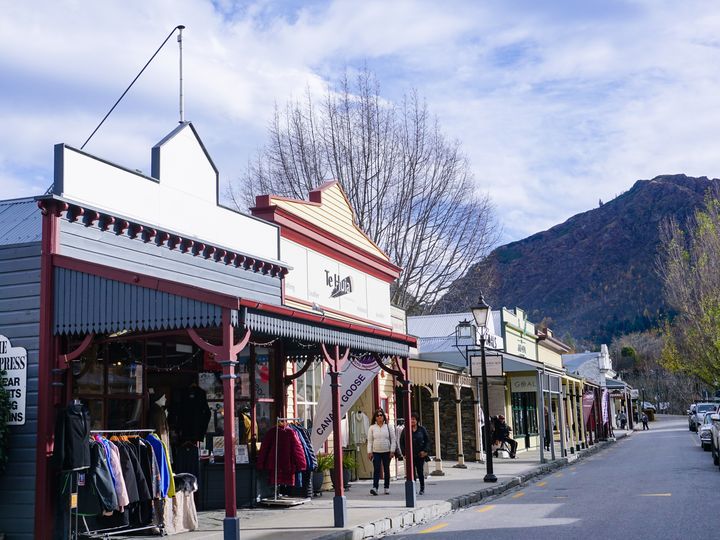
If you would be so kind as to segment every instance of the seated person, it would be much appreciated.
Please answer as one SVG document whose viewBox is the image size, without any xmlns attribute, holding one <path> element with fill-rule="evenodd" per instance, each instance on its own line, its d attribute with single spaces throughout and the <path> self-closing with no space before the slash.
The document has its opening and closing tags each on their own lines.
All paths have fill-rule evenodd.
<svg viewBox="0 0 720 540">
<path fill-rule="evenodd" d="M 518 444 L 514 439 L 510 438 L 510 432 L 513 429 L 507 424 L 503 415 L 498 415 L 494 435 L 494 439 L 503 442 L 507 442 L 510 446 L 510 458 L 515 458 L 515 456 Z"/>
</svg>

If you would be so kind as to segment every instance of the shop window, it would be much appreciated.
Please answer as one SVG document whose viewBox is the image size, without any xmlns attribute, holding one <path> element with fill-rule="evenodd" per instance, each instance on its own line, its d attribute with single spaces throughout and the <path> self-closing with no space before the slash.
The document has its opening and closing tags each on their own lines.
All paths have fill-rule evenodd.
<svg viewBox="0 0 720 540">
<path fill-rule="evenodd" d="M 108 394 L 136 395 L 141 395 L 143 391 L 143 385 L 144 367 L 142 364 L 142 343 L 113 343 L 108 346 Z"/>
<path fill-rule="evenodd" d="M 104 375 L 105 367 L 102 352 L 101 353 L 96 346 L 88 350 L 86 354 L 72 364 L 72 385 L 73 395 L 102 395 L 105 393 L 104 380 Z"/>
<path fill-rule="evenodd" d="M 536 411 L 536 394 L 532 392 L 515 392 L 511 394 L 512 413 L 512 428 L 517 436 L 537 435 L 538 431 L 538 423 Z"/>
<path fill-rule="evenodd" d="M 297 415 L 308 429 L 311 429 L 318 401 L 322 383 L 323 365 L 319 359 L 315 358 L 311 367 L 301 376 L 296 379 L 296 399 Z M 305 362 L 305 358 L 298 358 L 295 362 L 295 369 L 300 369 Z"/>
</svg>

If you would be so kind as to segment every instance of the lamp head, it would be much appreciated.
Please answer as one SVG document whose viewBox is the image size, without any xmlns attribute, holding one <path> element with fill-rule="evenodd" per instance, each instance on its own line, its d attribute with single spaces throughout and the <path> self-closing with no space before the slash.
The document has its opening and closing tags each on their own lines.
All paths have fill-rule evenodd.
<svg viewBox="0 0 720 540">
<path fill-rule="evenodd" d="M 477 327 L 482 330 L 487 327 L 488 318 L 491 310 L 490 306 L 485 302 L 482 292 L 480 292 L 479 300 L 476 306 L 472 307 L 472 311 Z"/>
</svg>

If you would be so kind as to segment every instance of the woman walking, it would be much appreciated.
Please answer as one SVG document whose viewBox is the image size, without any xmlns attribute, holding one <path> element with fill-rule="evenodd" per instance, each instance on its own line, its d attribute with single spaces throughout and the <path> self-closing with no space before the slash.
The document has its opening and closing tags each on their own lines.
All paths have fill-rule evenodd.
<svg viewBox="0 0 720 540">
<path fill-rule="evenodd" d="M 391 455 L 395 452 L 396 446 L 395 430 L 390 427 L 384 412 L 381 408 L 374 413 L 374 422 L 370 427 L 368 431 L 368 440 L 367 445 L 368 457 L 373 463 L 373 487 L 369 492 L 376 497 L 378 494 L 380 474 L 380 468 L 382 465 L 384 476 L 384 493 L 389 495 L 390 479 L 390 463 Z"/>
<path fill-rule="evenodd" d="M 413 466 L 416 478 L 420 481 L 420 489 L 419 494 L 423 496 L 425 488 L 424 467 L 428 455 L 429 443 L 429 437 L 425 428 L 419 424 L 419 415 L 414 412 L 411 415 L 411 420 L 410 427 L 412 434 Z M 400 438 L 400 445 L 403 455 L 405 455 L 405 437 Z"/>
</svg>

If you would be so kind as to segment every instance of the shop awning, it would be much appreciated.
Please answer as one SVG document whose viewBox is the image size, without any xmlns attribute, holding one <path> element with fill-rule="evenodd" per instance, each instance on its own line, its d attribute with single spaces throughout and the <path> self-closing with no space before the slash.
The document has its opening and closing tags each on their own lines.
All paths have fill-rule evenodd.
<svg viewBox="0 0 720 540">
<path fill-rule="evenodd" d="M 409 346 L 405 343 L 394 341 L 347 330 L 326 327 L 318 324 L 312 324 L 288 318 L 249 309 L 245 316 L 245 324 L 249 329 L 271 335 L 296 339 L 308 342 L 323 343 L 327 345 L 337 345 L 365 352 L 372 352 L 389 355 L 409 356 Z"/>
<path fill-rule="evenodd" d="M 218 326 L 222 318 L 222 308 L 216 305 L 153 289 L 133 285 L 65 268 L 54 268 L 54 330 L 56 334 L 112 333 L 122 331 L 147 331 Z M 237 322 L 237 311 L 233 311 L 233 322 Z"/>
</svg>

